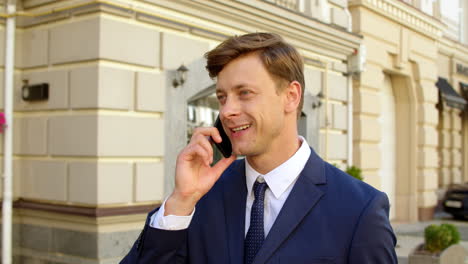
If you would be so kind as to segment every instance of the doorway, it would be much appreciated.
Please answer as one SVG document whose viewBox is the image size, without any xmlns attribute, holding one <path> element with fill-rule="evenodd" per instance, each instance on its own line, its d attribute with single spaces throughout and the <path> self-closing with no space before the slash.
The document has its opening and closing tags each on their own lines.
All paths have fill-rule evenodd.
<svg viewBox="0 0 468 264">
<path fill-rule="evenodd" d="M 392 82 L 390 75 L 385 74 L 383 86 L 381 94 L 381 113 L 379 120 L 381 127 L 381 140 L 379 146 L 381 154 L 381 164 L 379 172 L 381 180 L 381 188 L 388 196 L 390 204 L 390 220 L 395 219 L 395 194 L 396 162 L 396 105 Z"/>
</svg>

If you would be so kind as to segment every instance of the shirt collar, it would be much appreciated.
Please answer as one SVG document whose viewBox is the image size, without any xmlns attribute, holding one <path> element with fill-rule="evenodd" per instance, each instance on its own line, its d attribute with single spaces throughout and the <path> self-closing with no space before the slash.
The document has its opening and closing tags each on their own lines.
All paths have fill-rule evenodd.
<svg viewBox="0 0 468 264">
<path fill-rule="evenodd" d="M 307 142 L 302 136 L 299 136 L 299 140 L 301 141 L 301 145 L 295 154 L 275 169 L 264 175 L 262 175 L 253 169 L 245 158 L 246 177 L 246 181 L 248 193 L 249 197 L 251 195 L 253 186 L 258 176 L 263 176 L 270 189 L 274 195 L 277 200 L 297 178 L 304 167 L 311 153 L 311 151 Z"/>
</svg>

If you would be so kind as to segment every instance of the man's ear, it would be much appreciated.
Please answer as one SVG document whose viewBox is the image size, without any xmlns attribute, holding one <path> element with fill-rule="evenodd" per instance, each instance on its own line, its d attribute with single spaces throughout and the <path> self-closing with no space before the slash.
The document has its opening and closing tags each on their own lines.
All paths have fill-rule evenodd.
<svg viewBox="0 0 468 264">
<path fill-rule="evenodd" d="M 285 112 L 288 113 L 296 111 L 300 103 L 302 94 L 302 88 L 299 82 L 297 81 L 293 81 L 289 83 L 289 84 L 285 89 Z"/>
</svg>

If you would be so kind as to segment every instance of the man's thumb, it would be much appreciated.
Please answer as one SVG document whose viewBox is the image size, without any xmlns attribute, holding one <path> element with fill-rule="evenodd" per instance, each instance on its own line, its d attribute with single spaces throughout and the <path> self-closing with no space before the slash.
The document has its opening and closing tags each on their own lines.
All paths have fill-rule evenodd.
<svg viewBox="0 0 468 264">
<path fill-rule="evenodd" d="M 224 158 L 217 162 L 213 167 L 213 170 L 214 168 L 216 174 L 221 175 L 226 169 L 226 168 L 236 160 L 237 156 L 233 154 L 228 158 Z"/>
</svg>

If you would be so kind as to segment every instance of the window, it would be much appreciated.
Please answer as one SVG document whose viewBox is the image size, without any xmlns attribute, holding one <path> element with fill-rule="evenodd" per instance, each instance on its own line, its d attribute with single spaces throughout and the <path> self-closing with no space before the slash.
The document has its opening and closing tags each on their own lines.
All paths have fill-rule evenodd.
<svg viewBox="0 0 468 264">
<path fill-rule="evenodd" d="M 189 142 L 193 134 L 193 130 L 198 127 L 208 127 L 213 126 L 216 119 L 219 113 L 219 109 L 218 102 L 216 95 L 214 91 L 206 95 L 206 91 L 203 91 L 200 95 L 202 97 L 197 97 L 193 100 L 188 102 L 187 127 L 187 142 Z M 215 163 L 221 159 L 222 155 L 217 148 L 214 148 L 214 153 L 213 162 Z"/>
<path fill-rule="evenodd" d="M 441 18 L 444 23 L 448 26 L 445 32 L 445 36 L 455 40 L 461 40 L 461 29 L 462 23 L 460 23 L 460 17 L 461 13 L 460 4 L 460 0 L 440 0 L 440 8 Z"/>
<path fill-rule="evenodd" d="M 458 21 L 459 19 L 459 13 L 460 1 L 458 0 L 440 0 L 441 6 L 441 14 L 445 17 Z"/>
<path fill-rule="evenodd" d="M 433 4 L 434 0 L 420 0 L 420 9 L 424 12 L 430 15 L 433 15 Z"/>
</svg>

